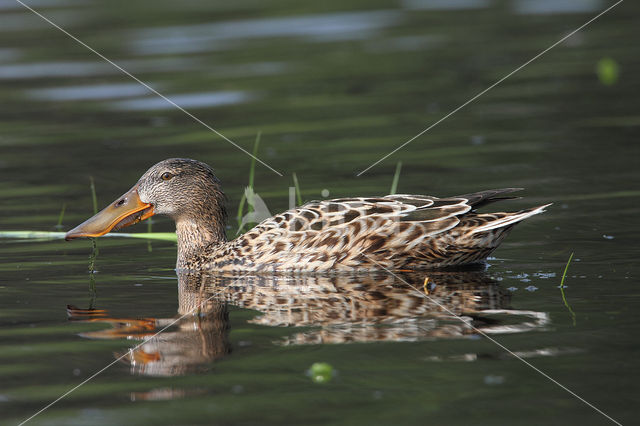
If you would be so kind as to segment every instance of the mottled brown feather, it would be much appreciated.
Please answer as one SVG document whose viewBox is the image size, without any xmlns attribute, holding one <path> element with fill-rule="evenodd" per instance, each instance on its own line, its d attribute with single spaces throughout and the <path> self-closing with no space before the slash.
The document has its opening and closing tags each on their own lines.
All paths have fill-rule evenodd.
<svg viewBox="0 0 640 426">
<path fill-rule="evenodd" d="M 265 220 L 253 229 L 251 238 L 254 249 L 243 269 L 254 270 L 261 264 L 271 265 L 270 271 L 285 272 L 346 272 L 378 270 L 383 268 L 398 269 L 433 269 L 482 261 L 495 249 L 515 223 L 542 211 L 542 207 L 510 213 L 476 214 L 472 207 L 496 201 L 496 196 L 515 190 L 506 189 L 441 199 L 417 195 L 397 195 L 375 198 L 344 198 L 336 200 L 316 201 Z M 204 269 L 230 269 L 216 260 L 236 256 L 235 245 L 244 243 L 246 236 L 221 246 L 214 246 L 204 257 Z M 314 221 L 299 221 L 300 216 L 306 218 L 311 207 L 318 214 Z M 259 243 L 266 240 L 281 242 L 263 245 Z M 282 249 L 282 241 L 288 242 L 286 251 Z M 473 230 L 488 228 L 482 233 Z"/>
</svg>

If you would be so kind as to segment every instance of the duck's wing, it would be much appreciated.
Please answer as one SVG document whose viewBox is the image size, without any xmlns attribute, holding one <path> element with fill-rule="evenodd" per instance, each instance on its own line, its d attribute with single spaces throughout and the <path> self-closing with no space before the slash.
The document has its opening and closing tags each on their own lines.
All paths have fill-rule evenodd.
<svg viewBox="0 0 640 426">
<path fill-rule="evenodd" d="M 444 198 L 430 196 L 406 194 L 390 195 L 382 197 L 368 197 L 346 198 L 309 202 L 300 207 L 289 210 L 265 220 L 254 229 L 262 231 L 297 232 L 325 231 L 329 228 L 341 227 L 356 222 L 363 222 L 368 225 L 381 225 L 387 221 L 421 223 L 428 227 L 428 234 L 438 233 L 451 228 L 458 223 L 457 217 L 488 203 L 518 197 L 506 197 L 502 195 L 521 190 L 519 188 L 504 188 Z M 371 226 L 355 227 L 356 232 L 371 232 Z"/>
<path fill-rule="evenodd" d="M 388 260 L 421 245 L 426 238 L 447 231 L 460 223 L 459 216 L 469 211 L 471 207 L 464 198 L 438 199 L 431 196 L 399 196 L 368 198 L 347 198 L 312 202 L 277 215 L 264 221 L 235 241 L 249 255 L 255 255 L 255 263 L 266 263 L 283 262 L 294 268 L 298 266 L 308 269 L 329 269 L 339 265 L 346 268 L 362 266 L 370 256 Z"/>
<path fill-rule="evenodd" d="M 455 262 L 459 252 L 469 254 L 467 261 L 472 261 L 479 256 L 484 256 L 496 247 L 502 231 L 493 231 L 499 228 L 508 229 L 512 225 L 529 216 L 541 212 L 542 208 L 513 213 L 478 214 L 472 211 L 476 206 L 503 199 L 502 195 L 517 190 L 509 189 L 486 191 L 455 197 L 442 198 L 405 194 L 363 198 L 346 198 L 310 202 L 300 207 L 286 211 L 262 222 L 233 243 L 238 255 L 252 258 L 252 263 L 264 265 L 279 265 L 276 267 L 310 270 L 326 270 L 336 268 L 379 267 L 389 267 L 414 261 L 426 266 L 440 266 L 447 262 Z M 483 231 L 496 234 L 485 238 Z"/>
<path fill-rule="evenodd" d="M 287 232 L 326 232 L 330 230 L 337 229 L 356 235 L 370 233 L 375 233 L 377 228 L 383 227 L 390 222 L 397 223 L 421 223 L 426 226 L 425 231 L 430 234 L 441 232 L 454 226 L 459 222 L 455 217 L 470 211 L 471 207 L 465 198 L 452 198 L 440 199 L 433 197 L 413 195 L 392 195 L 394 196 L 359 198 L 347 198 L 310 202 L 302 206 L 277 215 L 263 222 L 257 227 L 264 231 L 273 230 L 279 230 Z"/>
</svg>

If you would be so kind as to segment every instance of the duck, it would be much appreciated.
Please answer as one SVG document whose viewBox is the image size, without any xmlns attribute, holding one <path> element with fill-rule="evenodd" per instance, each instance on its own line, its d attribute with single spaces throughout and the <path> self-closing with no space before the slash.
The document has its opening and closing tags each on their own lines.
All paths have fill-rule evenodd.
<svg viewBox="0 0 640 426">
<path fill-rule="evenodd" d="M 445 198 L 423 195 L 396 194 L 377 197 L 360 197 L 313 201 L 266 219 L 245 233 L 232 240 L 227 239 L 225 197 L 221 183 L 210 166 L 200 161 L 183 158 L 172 158 L 161 161 L 149 168 L 132 188 L 98 213 L 65 234 L 66 241 L 81 237 L 98 237 L 140 222 L 154 215 L 166 215 L 175 221 L 177 240 L 177 254 L 176 269 L 238 273 L 353 273 L 377 271 L 432 270 L 481 263 L 495 250 L 517 223 L 543 212 L 549 204 L 512 212 L 478 213 L 478 208 L 494 202 L 516 198 L 510 194 L 523 188 L 493 189 Z"/>
</svg>

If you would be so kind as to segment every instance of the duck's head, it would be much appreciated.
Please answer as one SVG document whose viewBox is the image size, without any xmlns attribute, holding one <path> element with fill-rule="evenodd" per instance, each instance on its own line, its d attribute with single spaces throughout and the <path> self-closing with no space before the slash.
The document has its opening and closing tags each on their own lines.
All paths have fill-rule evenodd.
<svg viewBox="0 0 640 426">
<path fill-rule="evenodd" d="M 178 223 L 182 222 L 203 223 L 203 226 L 212 226 L 223 227 L 226 214 L 224 204 L 224 197 L 219 180 L 214 176 L 213 171 L 207 164 L 191 159 L 173 158 L 159 162 L 146 171 L 136 184 L 131 189 L 94 216 L 71 230 L 64 237 L 68 240 L 80 237 L 95 237 L 132 225 L 157 214 L 170 216 Z"/>
</svg>

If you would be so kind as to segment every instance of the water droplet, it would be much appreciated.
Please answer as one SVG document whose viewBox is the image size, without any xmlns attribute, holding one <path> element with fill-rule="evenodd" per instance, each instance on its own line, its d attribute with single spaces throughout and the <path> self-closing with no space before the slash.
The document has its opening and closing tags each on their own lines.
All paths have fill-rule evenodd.
<svg viewBox="0 0 640 426">
<path fill-rule="evenodd" d="M 484 383 L 487 385 L 498 385 L 503 384 L 505 380 L 503 376 L 500 376 L 488 375 L 484 377 Z"/>
<path fill-rule="evenodd" d="M 472 145 L 480 145 L 484 144 L 485 140 L 484 136 L 479 135 L 475 135 L 471 137 L 471 141 Z"/>
</svg>

